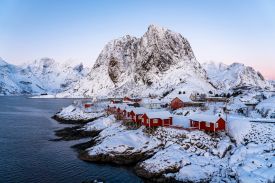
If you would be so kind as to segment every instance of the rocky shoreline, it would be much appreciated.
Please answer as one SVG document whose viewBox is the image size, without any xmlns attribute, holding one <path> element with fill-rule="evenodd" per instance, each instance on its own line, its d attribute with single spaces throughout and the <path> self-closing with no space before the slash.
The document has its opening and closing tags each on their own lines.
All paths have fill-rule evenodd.
<svg viewBox="0 0 275 183">
<path fill-rule="evenodd" d="M 59 116 L 58 113 L 56 114 L 53 116 L 52 115 L 52 119 L 53 119 L 59 122 L 59 123 L 66 124 L 85 124 L 89 122 L 93 121 L 99 118 L 100 117 L 104 116 L 102 114 L 101 116 L 89 119 L 66 119 Z"/>
<path fill-rule="evenodd" d="M 97 131 L 90 131 L 88 132 L 83 129 L 83 124 L 71 127 L 67 127 L 63 129 L 56 131 L 56 136 L 61 137 L 60 140 L 74 140 L 84 138 L 91 137 L 92 140 L 72 146 L 78 153 L 79 159 L 89 162 L 102 163 L 108 163 L 123 166 L 130 166 L 136 174 L 144 180 L 144 182 L 180 182 L 173 178 L 163 176 L 164 173 L 171 173 L 176 172 L 180 169 L 177 167 L 172 168 L 163 172 L 153 173 L 148 171 L 140 165 L 141 163 L 147 159 L 149 159 L 153 156 L 159 151 L 164 148 L 162 143 L 157 146 L 157 147 L 144 152 L 131 152 L 131 148 L 126 151 L 122 153 L 112 152 L 108 152 L 108 154 L 103 154 L 105 153 L 94 155 L 90 155 L 87 149 L 91 149 L 97 145 L 101 143 L 99 139 L 101 130 Z"/>
<path fill-rule="evenodd" d="M 110 152 L 110 154 L 88 155 L 90 154 L 86 151 L 84 151 L 78 155 L 81 160 L 93 162 L 108 163 L 113 163 L 119 165 L 134 165 L 137 163 L 147 159 L 153 156 L 155 152 L 156 151 L 146 152 L 141 152 L 125 154 L 118 154 L 115 152 Z M 92 147 L 91 145 L 90 148 Z"/>
<path fill-rule="evenodd" d="M 146 152 L 135 152 L 121 153 L 111 152 L 108 154 L 89 155 L 87 149 L 93 147 L 99 143 L 97 139 L 98 139 L 99 135 L 102 130 L 94 130 L 88 131 L 84 129 L 85 124 L 95 121 L 98 117 L 92 120 L 66 120 L 55 115 L 51 117 L 60 123 L 65 124 L 74 124 L 75 126 L 70 127 L 66 127 L 62 129 L 55 131 L 55 135 L 60 138 L 54 140 L 65 140 L 63 141 L 78 140 L 84 138 L 92 138 L 88 141 L 83 143 L 76 144 L 70 147 L 76 150 L 78 154 L 78 158 L 84 161 L 98 163 L 108 163 L 121 166 L 130 166 L 134 171 L 139 176 L 145 180 L 145 182 L 152 182 L 151 178 L 156 176 L 150 175 L 148 180 L 148 174 L 144 173 L 142 175 L 140 168 L 136 168 L 138 163 L 150 158 L 159 150 L 160 146 L 156 147 L 156 148 Z M 157 174 L 158 179 L 154 179 L 163 182 L 167 182 L 169 179 L 169 182 L 178 182 L 171 179 L 164 178 L 164 177 L 160 179 Z"/>
<path fill-rule="evenodd" d="M 84 138 L 93 137 L 97 136 L 100 132 L 101 131 L 85 131 L 80 129 L 84 126 L 78 125 L 76 126 L 70 127 L 66 127 L 62 129 L 58 130 L 55 131 L 55 135 L 60 138 L 56 139 L 59 140 L 63 140 L 67 141 L 72 140 L 78 140 Z"/>
<path fill-rule="evenodd" d="M 86 149 L 91 148 L 97 144 L 96 139 L 100 132 L 101 131 L 93 131 L 88 133 L 81 129 L 83 127 L 79 126 L 75 126 L 77 127 L 71 127 L 75 130 L 71 130 L 68 131 L 72 131 L 76 130 L 81 132 L 79 133 L 82 134 L 87 134 L 81 137 L 83 138 L 88 137 L 92 137 L 92 139 L 86 142 L 78 144 L 76 144 L 72 146 L 71 147 L 76 150 L 78 154 L 78 158 L 82 160 L 87 162 L 102 163 L 107 163 L 116 165 L 121 166 L 130 166 L 136 174 L 144 180 L 144 182 L 166 182 L 176 183 L 180 182 L 174 179 L 168 178 L 161 175 L 162 172 L 155 174 L 146 171 L 146 170 L 139 166 L 141 162 L 152 157 L 156 152 L 156 149 L 149 152 L 141 152 L 125 154 L 117 154 L 114 152 L 107 155 L 103 154 L 92 156 L 87 153 Z M 74 132 L 70 133 L 66 133 L 66 135 L 63 135 L 61 139 L 59 140 L 76 140 L 75 137 Z M 76 139 L 80 139 L 80 135 L 79 138 Z M 169 172 L 173 172 L 172 170 Z"/>
</svg>

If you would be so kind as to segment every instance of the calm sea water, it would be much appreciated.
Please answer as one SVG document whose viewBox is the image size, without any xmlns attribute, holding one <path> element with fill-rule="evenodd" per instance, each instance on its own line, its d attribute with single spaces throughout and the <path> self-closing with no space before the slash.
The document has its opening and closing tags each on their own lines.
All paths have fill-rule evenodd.
<svg viewBox="0 0 275 183">
<path fill-rule="evenodd" d="M 59 129 L 65 125 L 59 124 L 50 118 L 52 115 L 62 107 L 70 104 L 73 101 L 69 99 L 29 99 L 25 97 L 0 97 L 0 183 L 7 183 L 25 182 L 29 183 L 34 182 L 52 183 L 56 182 L 65 183 L 78 183 L 84 181 L 88 181 L 100 178 L 110 182 L 142 182 L 131 170 L 125 168 L 101 164 L 96 164 L 84 162 L 77 158 L 77 154 L 70 146 L 79 141 L 74 141 L 66 142 L 62 141 L 56 142 L 48 140 L 55 138 L 53 131 Z"/>
</svg>

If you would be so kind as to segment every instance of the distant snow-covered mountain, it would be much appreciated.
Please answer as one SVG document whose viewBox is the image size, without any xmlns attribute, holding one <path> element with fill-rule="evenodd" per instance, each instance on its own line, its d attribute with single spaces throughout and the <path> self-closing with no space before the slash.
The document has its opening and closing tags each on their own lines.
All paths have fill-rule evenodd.
<svg viewBox="0 0 275 183">
<path fill-rule="evenodd" d="M 46 58 L 42 58 L 31 63 L 25 64 L 21 66 L 17 66 L 9 64 L 2 59 L 0 59 L 0 95 L 13 95 L 32 94 L 51 93 L 62 92 L 71 87 L 81 79 L 86 76 L 88 72 L 87 68 L 83 68 L 83 64 L 74 65 L 66 64 L 60 64 L 52 59 Z"/>
<path fill-rule="evenodd" d="M 48 58 L 43 58 L 39 60 L 35 60 L 35 61 L 31 63 L 23 65 L 23 70 L 30 73 L 43 83 L 43 87 L 47 91 L 54 93 L 60 92 L 68 89 L 71 87 L 81 79 L 87 75 L 89 70 L 86 67 L 85 69 L 82 63 L 75 65 L 74 65 L 67 63 L 59 63 L 52 59 Z"/>
<path fill-rule="evenodd" d="M 274 89 L 275 87 L 275 80 L 269 80 L 269 82 L 272 86 L 273 84 Z"/>
<path fill-rule="evenodd" d="M 9 64 L 2 59 L 0 59 L 0 95 L 14 95 L 23 94 L 40 93 L 45 92 L 44 88 L 42 86 L 41 82 L 30 73 L 25 71 L 21 68 L 17 66 L 10 64 Z"/>
<path fill-rule="evenodd" d="M 240 63 L 234 63 L 230 65 L 226 65 L 222 63 L 209 62 L 207 63 L 202 64 L 204 68 L 208 74 L 209 79 L 217 89 L 226 90 L 232 89 L 237 87 L 248 86 L 252 86 L 269 89 L 267 88 L 272 88 L 272 85 L 266 80 L 265 79 L 260 72 L 255 71 L 253 68 Z"/>
</svg>

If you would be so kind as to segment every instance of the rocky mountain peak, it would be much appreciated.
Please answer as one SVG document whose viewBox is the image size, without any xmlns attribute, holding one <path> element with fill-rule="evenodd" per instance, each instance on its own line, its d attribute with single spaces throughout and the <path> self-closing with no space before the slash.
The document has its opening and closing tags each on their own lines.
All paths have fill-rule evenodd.
<svg viewBox="0 0 275 183">
<path fill-rule="evenodd" d="M 164 36 L 166 31 L 168 31 L 168 29 L 163 27 L 158 26 L 153 24 L 149 25 L 149 26 L 146 33 L 144 34 L 149 35 L 157 35 L 161 37 L 162 36 Z"/>
<path fill-rule="evenodd" d="M 34 60 L 36 61 L 34 63 L 43 67 L 44 68 L 46 68 L 50 66 L 55 64 L 56 63 L 55 60 L 50 58 L 45 57 L 38 60 Z"/>
<path fill-rule="evenodd" d="M 0 66 L 4 66 L 7 65 L 7 61 L 6 63 L 0 56 Z"/>
<path fill-rule="evenodd" d="M 84 87 L 80 86 L 79 90 L 86 91 L 86 94 L 92 96 L 99 94 L 114 92 L 124 94 L 133 92 L 135 93 L 148 87 L 155 91 L 162 92 L 165 90 L 172 90 L 174 86 L 187 82 L 192 75 L 195 78 L 200 78 L 201 86 L 206 86 L 205 88 L 212 89 L 208 84 L 205 71 L 196 59 L 189 43 L 183 36 L 168 29 L 154 25 L 150 25 L 147 30 L 141 38 L 137 38 L 129 35 L 110 41 L 103 49 L 97 59 L 85 83 L 89 82 L 91 84 L 82 84 Z M 92 87 L 87 89 L 84 85 Z M 138 86 L 139 90 L 135 90 Z M 155 88 L 162 88 L 159 90 Z"/>
</svg>

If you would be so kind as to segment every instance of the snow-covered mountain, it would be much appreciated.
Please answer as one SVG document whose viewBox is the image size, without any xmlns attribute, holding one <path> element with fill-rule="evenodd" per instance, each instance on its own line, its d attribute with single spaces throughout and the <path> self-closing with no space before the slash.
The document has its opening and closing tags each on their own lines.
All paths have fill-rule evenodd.
<svg viewBox="0 0 275 183">
<path fill-rule="evenodd" d="M 20 66 L 9 64 L 1 59 L 0 62 L 0 95 L 24 94 L 57 93 L 56 97 L 81 97 L 110 96 L 121 97 L 126 95 L 139 96 L 147 96 L 150 94 L 162 96 L 167 95 L 171 96 L 180 92 L 190 93 L 192 92 L 207 93 L 211 90 L 213 93 L 225 92 L 236 87 L 251 86 L 255 86 L 261 88 L 273 88 L 271 82 L 266 81 L 263 76 L 252 68 L 239 63 L 228 65 L 220 63 L 206 63 L 202 65 L 197 61 L 189 43 L 183 36 L 168 29 L 160 27 L 154 25 L 150 25 L 144 35 L 140 38 L 133 37 L 128 35 L 111 41 L 103 48 L 94 65 L 91 69 L 84 68 L 82 64 L 73 65 L 71 64 L 62 64 L 51 59 L 45 58 Z"/>
<path fill-rule="evenodd" d="M 43 88 L 47 91 L 51 93 L 54 93 L 63 91 L 68 89 L 88 74 L 88 69 L 84 67 L 82 63 L 75 65 L 74 65 L 67 63 L 59 63 L 52 59 L 48 58 L 43 58 L 39 60 L 35 60 L 34 62 L 27 64 L 24 65 L 23 68 L 24 71 L 30 73 L 43 83 Z"/>
<path fill-rule="evenodd" d="M 266 80 L 265 79 L 260 72 L 255 71 L 253 68 L 240 63 L 234 63 L 230 65 L 226 65 L 222 63 L 209 62 L 207 63 L 202 64 L 207 73 L 210 80 L 217 89 L 227 90 L 238 87 L 247 86 L 253 86 L 263 88 L 270 88 L 272 87 L 270 83 Z"/>
<path fill-rule="evenodd" d="M 134 95 L 141 95 L 156 94 L 161 95 L 179 89 L 191 91 L 204 91 L 215 90 L 211 84 L 207 81 L 207 74 L 195 57 L 191 47 L 188 41 L 178 33 L 172 32 L 171 30 L 160 27 L 154 25 L 150 25 L 146 33 L 140 38 L 132 37 L 128 35 L 110 42 L 103 49 L 96 61 L 89 75 L 76 86 L 73 90 L 69 90 L 60 94 L 60 96 L 86 96 L 111 95 L 115 96 Z"/>
<path fill-rule="evenodd" d="M 17 66 L 9 64 L 2 59 L 0 59 L 0 95 L 14 95 L 31 94 L 52 93 L 61 92 L 66 90 L 71 87 L 81 79 L 87 75 L 88 69 L 83 67 L 83 64 L 74 65 L 66 64 L 60 64 L 52 59 L 46 58 L 42 58 L 31 63 L 25 64 L 21 66 Z"/>
<path fill-rule="evenodd" d="M 0 95 L 12 95 L 23 94 L 40 93 L 45 92 L 44 88 L 42 86 L 41 82 L 30 73 L 25 71 L 21 68 L 17 66 L 10 64 L 9 64 L 2 59 L 0 57 Z"/>
</svg>

